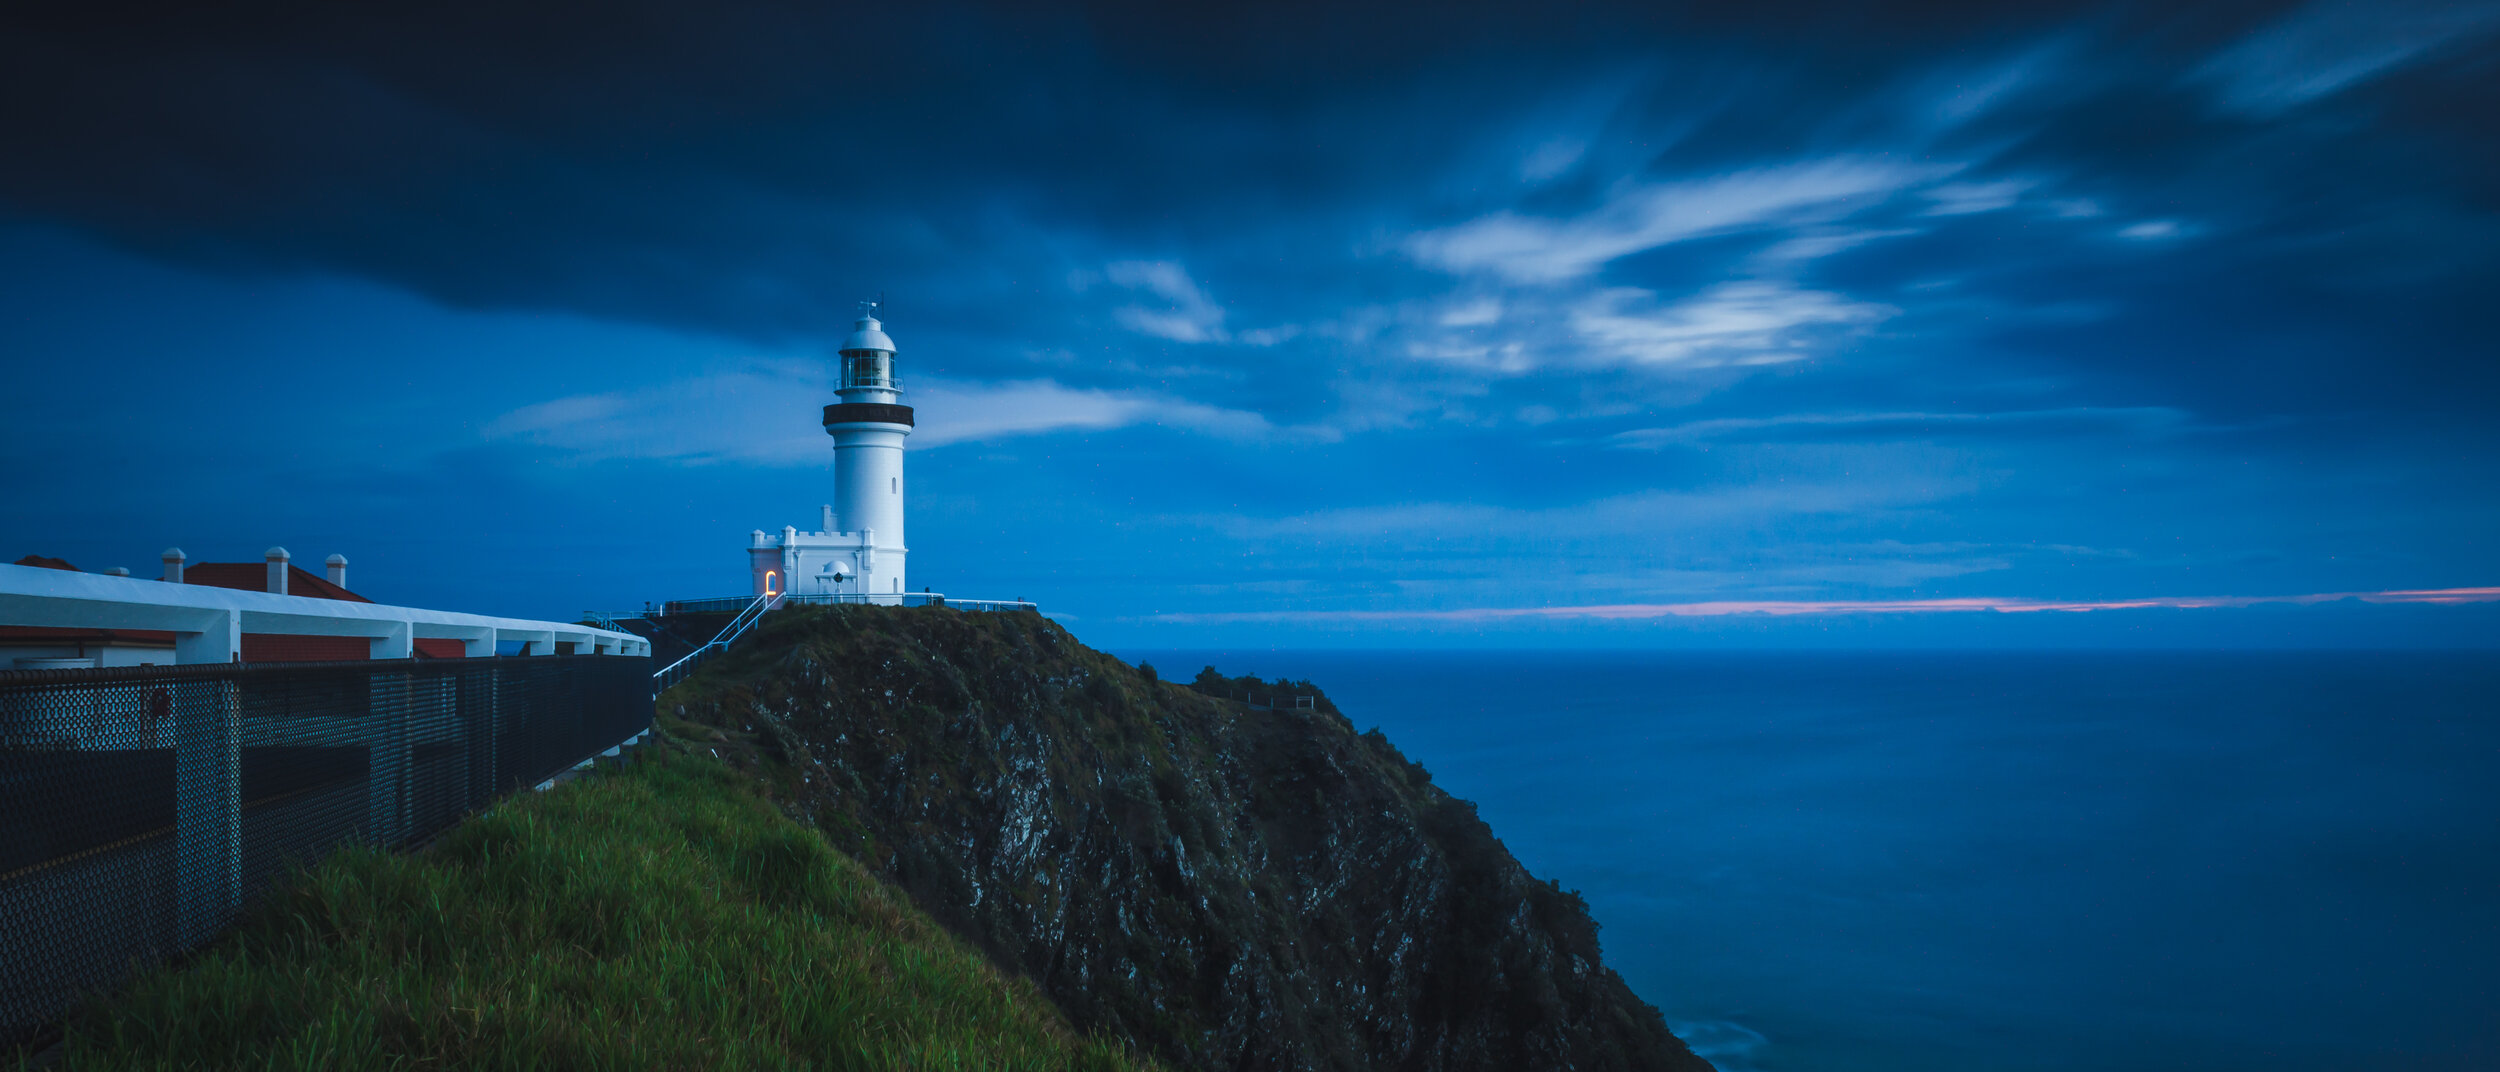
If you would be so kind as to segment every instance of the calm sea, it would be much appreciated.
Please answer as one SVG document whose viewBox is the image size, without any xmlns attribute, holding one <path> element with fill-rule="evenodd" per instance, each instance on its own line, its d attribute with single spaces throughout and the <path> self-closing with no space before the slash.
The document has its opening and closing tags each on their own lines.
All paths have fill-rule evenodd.
<svg viewBox="0 0 2500 1072">
<path fill-rule="evenodd" d="M 1584 891 L 1600 923 L 1607 960 L 1723 1071 L 1839 1072 L 1986 1070 L 2500 1070 L 2500 655 L 2489 653 L 1511 653 L 1123 652 L 1182 680 L 1204 667 L 1315 680 L 1360 727 L 1377 724 L 1452 793 L 1470 799 L 1530 870 Z"/>
</svg>

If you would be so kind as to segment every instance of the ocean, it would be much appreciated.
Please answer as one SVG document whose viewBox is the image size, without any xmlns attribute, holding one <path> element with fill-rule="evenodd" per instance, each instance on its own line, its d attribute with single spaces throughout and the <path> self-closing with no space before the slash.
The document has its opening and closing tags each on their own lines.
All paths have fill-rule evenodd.
<svg viewBox="0 0 2500 1072">
<path fill-rule="evenodd" d="M 1827 653 L 1123 651 L 1121 652 L 1184 681 L 1201 667 L 1314 680 L 1361 729 L 1377 725 L 1451 793 L 1469 799 L 1531 872 L 1583 891 L 1600 923 L 1605 960 L 1723 1072 L 1932 1072 L 2020 1070 L 2500 1070 L 2500 653 L 2315 652 Z"/>
</svg>

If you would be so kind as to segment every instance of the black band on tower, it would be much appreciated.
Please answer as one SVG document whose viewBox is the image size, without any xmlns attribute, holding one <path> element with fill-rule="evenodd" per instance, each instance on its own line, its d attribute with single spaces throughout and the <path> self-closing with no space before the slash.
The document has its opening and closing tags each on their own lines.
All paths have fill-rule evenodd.
<svg viewBox="0 0 2500 1072">
<path fill-rule="evenodd" d="M 824 406 L 823 423 L 828 426 L 845 423 L 880 423 L 897 424 L 909 427 L 915 424 L 912 406 L 877 403 L 838 403 Z"/>
</svg>

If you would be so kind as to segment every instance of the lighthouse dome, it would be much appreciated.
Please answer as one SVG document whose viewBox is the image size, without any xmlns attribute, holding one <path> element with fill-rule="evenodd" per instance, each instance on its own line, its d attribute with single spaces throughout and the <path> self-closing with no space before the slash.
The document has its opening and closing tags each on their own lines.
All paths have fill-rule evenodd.
<svg viewBox="0 0 2500 1072">
<path fill-rule="evenodd" d="M 891 353 L 895 350 L 895 345 L 889 336 L 882 331 L 880 321 L 872 316 L 862 316 L 855 323 L 855 327 L 840 349 L 845 352 L 863 350 L 879 350 Z"/>
</svg>

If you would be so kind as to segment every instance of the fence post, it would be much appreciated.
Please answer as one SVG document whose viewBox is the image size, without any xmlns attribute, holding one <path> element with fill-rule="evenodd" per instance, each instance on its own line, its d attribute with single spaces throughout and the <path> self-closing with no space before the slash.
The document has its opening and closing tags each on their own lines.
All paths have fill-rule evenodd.
<svg viewBox="0 0 2500 1072">
<path fill-rule="evenodd" d="M 498 663 L 488 661 L 481 665 L 463 665 L 458 677 L 459 687 L 456 700 L 459 722 L 464 739 L 464 778 L 461 810 L 465 811 L 482 806 L 494 797 L 494 754 L 495 744 L 493 704 Z"/>
<path fill-rule="evenodd" d="M 410 704 L 410 677 L 404 673 L 371 673 L 366 676 L 369 810 L 366 837 L 376 845 L 389 846 L 397 845 L 406 834 L 410 739 L 408 720 Z"/>
<path fill-rule="evenodd" d="M 241 903 L 240 721 L 235 680 L 218 678 L 184 684 L 176 734 L 176 939 L 180 947 L 194 947 L 216 934 Z"/>
</svg>

